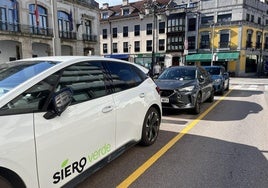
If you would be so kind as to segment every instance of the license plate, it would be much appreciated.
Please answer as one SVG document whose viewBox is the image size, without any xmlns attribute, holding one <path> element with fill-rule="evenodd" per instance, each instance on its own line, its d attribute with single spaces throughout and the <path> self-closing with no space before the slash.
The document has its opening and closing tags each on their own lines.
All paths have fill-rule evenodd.
<svg viewBox="0 0 268 188">
<path fill-rule="evenodd" d="M 164 103 L 169 103 L 169 98 L 161 98 L 161 102 Z"/>
</svg>

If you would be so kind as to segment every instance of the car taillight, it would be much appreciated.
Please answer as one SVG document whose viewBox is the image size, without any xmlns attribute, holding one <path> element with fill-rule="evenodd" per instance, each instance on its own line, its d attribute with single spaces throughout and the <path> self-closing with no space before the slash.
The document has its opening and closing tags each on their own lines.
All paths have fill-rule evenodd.
<svg viewBox="0 0 268 188">
<path fill-rule="evenodd" d="M 160 93 L 160 89 L 157 85 L 156 90 L 158 93 L 159 95 Z"/>
</svg>

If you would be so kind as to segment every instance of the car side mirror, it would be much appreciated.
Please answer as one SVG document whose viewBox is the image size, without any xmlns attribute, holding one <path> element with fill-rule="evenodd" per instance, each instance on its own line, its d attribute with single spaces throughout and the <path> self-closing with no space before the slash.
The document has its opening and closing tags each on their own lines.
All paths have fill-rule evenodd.
<svg viewBox="0 0 268 188">
<path fill-rule="evenodd" d="M 44 116 L 44 118 L 49 119 L 51 119 L 57 116 L 60 116 L 67 108 L 71 103 L 72 101 L 73 93 L 71 89 L 69 88 L 65 88 L 56 93 L 55 94 L 52 98 L 52 110 L 47 112 Z"/>
<path fill-rule="evenodd" d="M 200 82 L 204 82 L 205 80 L 204 76 L 202 75 L 200 75 L 198 79 Z"/>
</svg>

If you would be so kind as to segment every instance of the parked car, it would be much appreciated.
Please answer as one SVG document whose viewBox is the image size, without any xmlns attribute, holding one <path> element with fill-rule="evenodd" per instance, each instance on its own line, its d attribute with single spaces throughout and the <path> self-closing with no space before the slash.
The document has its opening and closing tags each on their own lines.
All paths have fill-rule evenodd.
<svg viewBox="0 0 268 188">
<path fill-rule="evenodd" d="M 230 80 L 229 74 L 225 69 L 223 66 L 204 66 L 204 67 L 211 76 L 213 80 L 213 85 L 215 92 L 220 93 L 218 94 L 223 95 L 225 90 L 229 90 L 229 86 Z"/>
<path fill-rule="evenodd" d="M 181 109 L 192 109 L 193 113 L 197 114 L 200 113 L 200 104 L 207 100 L 213 103 L 214 97 L 214 91 L 211 78 L 207 71 L 201 67 L 197 66 L 173 66 L 175 67 L 170 67 L 164 70 L 160 76 L 155 80 L 156 84 L 159 86 L 160 90 L 161 100 L 162 104 L 162 108 Z"/>
<path fill-rule="evenodd" d="M 27 59 L 1 64 L 0 76 L 0 187 L 26 187 L 30 188 L 45 187 L 61 187 L 67 185 L 73 187 L 79 180 L 82 173 L 88 174 L 109 162 L 135 143 L 139 143 L 146 146 L 154 143 L 158 136 L 162 111 L 160 97 L 157 86 L 151 78 L 147 76 L 138 65 L 119 60 L 97 57 L 44 57 Z"/>
</svg>

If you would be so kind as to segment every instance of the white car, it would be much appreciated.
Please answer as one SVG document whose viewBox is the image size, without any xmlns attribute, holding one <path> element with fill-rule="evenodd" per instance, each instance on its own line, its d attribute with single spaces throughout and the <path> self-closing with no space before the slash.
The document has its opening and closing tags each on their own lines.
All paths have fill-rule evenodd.
<svg viewBox="0 0 268 188">
<path fill-rule="evenodd" d="M 156 84 L 144 72 L 138 65 L 119 60 L 99 57 L 66 56 L 64 57 L 44 57 L 27 59 L 0 64 L 0 167 L 0 187 L 10 187 L 47 188 L 67 186 L 73 186 L 96 169 L 121 154 L 128 147 L 138 143 L 145 145 L 150 145 L 154 143 L 158 135 L 162 112 L 160 98 Z"/>
</svg>

